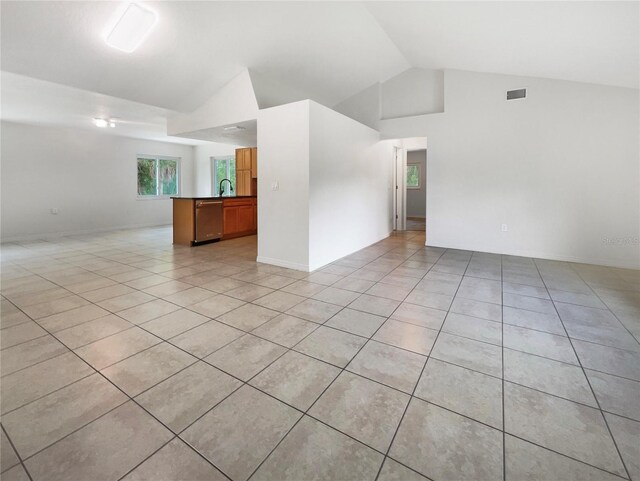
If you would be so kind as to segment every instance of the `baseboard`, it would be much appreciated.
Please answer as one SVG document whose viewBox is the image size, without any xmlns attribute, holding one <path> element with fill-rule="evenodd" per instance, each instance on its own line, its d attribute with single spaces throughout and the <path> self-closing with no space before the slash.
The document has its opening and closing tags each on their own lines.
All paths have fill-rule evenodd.
<svg viewBox="0 0 640 481">
<path fill-rule="evenodd" d="M 356 249 L 343 254 L 336 258 L 327 262 L 323 262 L 322 264 L 311 266 L 309 266 L 309 273 L 322 268 L 338 260 L 348 256 L 357 252 L 361 250 L 372 246 L 390 237 L 393 231 L 389 231 L 381 237 L 374 241 L 364 246 L 360 247 Z"/>
<path fill-rule="evenodd" d="M 32 234 L 9 237 L 2 237 L 0 243 L 6 243 L 23 242 L 43 240 L 53 240 L 68 236 L 87 235 L 123 230 L 129 230 L 142 228 L 159 227 L 168 227 L 172 225 L 171 223 L 153 223 L 149 224 L 142 224 L 128 225 L 114 226 L 96 229 L 57 232 L 51 233 Z"/>
<path fill-rule="evenodd" d="M 306 272 L 310 272 L 309 266 L 303 264 L 295 263 L 279 259 L 276 259 L 263 256 L 257 256 L 256 261 L 260 263 L 268 264 L 277 266 L 301 271 Z"/>
<path fill-rule="evenodd" d="M 346 257 L 354 253 L 371 246 L 389 237 L 392 231 L 390 231 L 383 236 L 367 245 L 349 252 L 337 258 L 323 264 L 311 267 L 312 266 L 297 263 L 293 263 L 288 261 L 261 256 L 257 256 L 256 261 L 262 263 L 273 265 L 306 272 L 313 272 L 342 258 Z"/>
<path fill-rule="evenodd" d="M 486 250 L 480 250 L 468 247 L 439 245 L 425 241 L 425 246 L 469 251 L 509 256 L 524 257 L 545 260 L 586 264 L 627 269 L 640 269 L 640 260 L 638 263 L 631 265 L 615 261 L 604 259 L 592 259 L 576 256 L 568 256 L 537 252 L 537 251 L 524 251 L 517 250 L 506 252 L 501 252 Z"/>
</svg>

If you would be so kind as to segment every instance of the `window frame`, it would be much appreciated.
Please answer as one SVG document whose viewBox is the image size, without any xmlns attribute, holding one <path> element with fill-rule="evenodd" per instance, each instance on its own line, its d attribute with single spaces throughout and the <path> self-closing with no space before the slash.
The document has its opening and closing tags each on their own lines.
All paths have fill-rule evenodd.
<svg viewBox="0 0 640 481">
<path fill-rule="evenodd" d="M 234 191 L 232 193 L 229 189 L 223 197 L 234 197 L 236 192 L 237 184 L 237 160 L 235 154 L 231 154 L 227 155 L 211 156 L 210 158 L 211 168 L 212 175 L 211 173 L 211 190 L 212 196 L 216 197 L 216 190 L 218 189 L 219 183 L 222 179 L 217 180 L 217 176 L 216 161 L 227 161 L 226 174 L 225 178 L 230 178 L 230 162 L 233 161 L 236 165 L 236 176 L 235 183 L 233 186 Z"/>
<path fill-rule="evenodd" d="M 138 180 L 137 176 L 138 174 L 137 169 L 139 160 L 143 159 L 150 160 L 154 160 L 156 163 L 156 195 L 143 195 L 136 193 L 137 200 L 164 200 L 181 195 L 181 157 L 178 157 L 159 155 L 136 154 L 136 192 L 137 190 Z M 161 160 L 168 160 L 176 162 L 176 188 L 177 192 L 174 194 L 168 194 L 158 195 L 160 183 L 158 177 L 158 162 Z"/>
<path fill-rule="evenodd" d="M 410 190 L 420 190 L 422 187 L 422 174 L 421 170 L 422 166 L 420 163 L 407 163 L 407 167 L 411 166 L 415 166 L 417 169 L 418 178 L 418 182 L 417 186 L 410 186 L 408 182 L 408 177 L 406 180 L 406 188 Z M 407 172 L 408 174 L 408 170 L 407 168 Z"/>
</svg>

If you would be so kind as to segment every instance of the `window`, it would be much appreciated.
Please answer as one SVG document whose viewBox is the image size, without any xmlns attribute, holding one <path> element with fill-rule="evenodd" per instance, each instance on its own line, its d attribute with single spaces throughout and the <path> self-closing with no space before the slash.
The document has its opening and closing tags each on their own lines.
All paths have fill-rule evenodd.
<svg viewBox="0 0 640 481">
<path fill-rule="evenodd" d="M 421 164 L 407 164 L 407 189 L 421 189 Z"/>
<path fill-rule="evenodd" d="M 223 183 L 224 196 L 230 196 L 234 195 L 236 188 L 236 163 L 235 156 L 228 156 L 224 157 L 220 157 L 212 158 L 213 169 L 213 186 L 212 190 L 214 196 L 220 196 L 220 182 L 224 179 L 228 179 L 230 180 L 233 191 L 229 188 L 229 183 L 227 182 Z"/>
<path fill-rule="evenodd" d="M 139 156 L 137 160 L 137 170 L 138 196 L 144 198 L 165 197 L 179 194 L 179 167 L 180 159 L 176 158 L 153 156 Z"/>
</svg>

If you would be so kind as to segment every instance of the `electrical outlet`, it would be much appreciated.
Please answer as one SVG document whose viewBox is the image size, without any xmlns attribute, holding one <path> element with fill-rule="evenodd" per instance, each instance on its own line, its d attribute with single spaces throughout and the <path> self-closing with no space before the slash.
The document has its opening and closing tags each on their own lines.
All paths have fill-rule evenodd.
<svg viewBox="0 0 640 481">
<path fill-rule="evenodd" d="M 508 225 L 506 224 L 502 224 L 501 227 L 501 231 L 503 232 L 507 232 L 508 230 Z"/>
<path fill-rule="evenodd" d="M 52 215 L 57 215 L 58 213 L 58 208 L 52 208 L 51 207 L 50 212 Z"/>
<path fill-rule="evenodd" d="M 278 191 L 279 189 L 279 182 L 277 181 L 273 181 L 271 185 L 271 190 L 274 191 Z"/>
</svg>

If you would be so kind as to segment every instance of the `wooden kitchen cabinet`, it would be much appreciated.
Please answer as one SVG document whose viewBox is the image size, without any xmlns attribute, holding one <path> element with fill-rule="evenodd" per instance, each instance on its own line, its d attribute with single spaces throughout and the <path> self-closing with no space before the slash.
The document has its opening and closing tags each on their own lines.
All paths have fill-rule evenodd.
<svg viewBox="0 0 640 481">
<path fill-rule="evenodd" d="M 252 179 L 257 178 L 257 148 L 242 148 L 240 149 L 236 149 L 236 187 L 237 195 L 240 196 L 256 195 L 255 188 L 252 188 Z"/>
<path fill-rule="evenodd" d="M 195 238 L 195 200 L 190 198 L 185 199 L 173 199 L 173 244 L 184 245 L 191 246 Z"/>
<path fill-rule="evenodd" d="M 257 148 L 251 148 L 250 151 L 250 163 L 251 177 L 253 178 L 257 178 Z"/>
<path fill-rule="evenodd" d="M 236 149 L 235 153 L 236 165 L 236 172 L 240 170 L 243 170 L 244 166 L 244 149 Z"/>
<path fill-rule="evenodd" d="M 219 198 L 172 197 L 173 211 L 173 244 L 192 246 L 218 240 L 223 236 L 223 210 L 224 202 Z"/>
<path fill-rule="evenodd" d="M 251 188 L 251 174 L 250 170 L 236 170 L 236 187 L 238 196 L 245 196 L 252 195 Z"/>
<path fill-rule="evenodd" d="M 236 149 L 236 170 L 238 171 L 251 170 L 251 148 L 243 148 L 241 149 Z"/>
<path fill-rule="evenodd" d="M 254 195 L 245 197 L 230 197 L 226 198 L 214 197 L 172 197 L 173 203 L 173 243 L 179 245 L 193 246 L 218 240 L 257 234 L 257 199 Z M 251 183 L 250 171 L 246 171 Z"/>
<path fill-rule="evenodd" d="M 254 196 L 249 198 L 236 199 L 230 198 L 224 200 L 223 214 L 224 226 L 223 239 L 255 234 L 257 226 L 256 219 L 256 214 L 257 202 Z"/>
<path fill-rule="evenodd" d="M 258 217 L 257 202 L 256 200 L 256 205 L 254 206 L 253 219 L 253 228 L 257 233 Z"/>
</svg>

